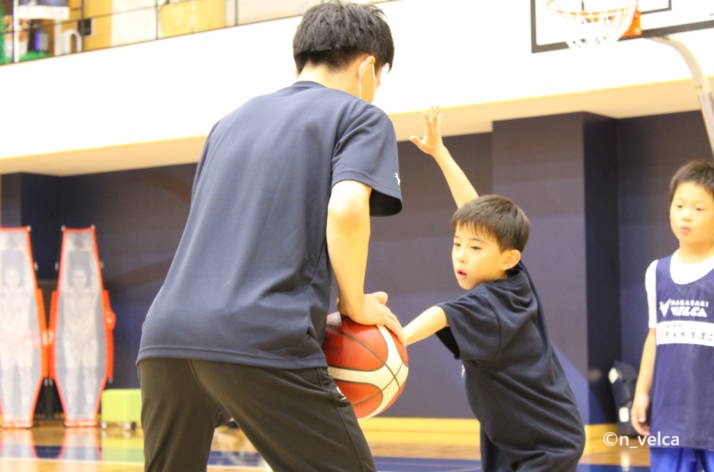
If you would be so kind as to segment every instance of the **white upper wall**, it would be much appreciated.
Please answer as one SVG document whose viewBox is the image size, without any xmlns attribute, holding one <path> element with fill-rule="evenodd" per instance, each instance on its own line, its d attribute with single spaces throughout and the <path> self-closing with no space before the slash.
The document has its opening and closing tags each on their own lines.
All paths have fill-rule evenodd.
<svg viewBox="0 0 714 472">
<path fill-rule="evenodd" d="M 216 120 L 254 95 L 266 93 L 290 84 L 295 79 L 291 48 L 292 37 L 300 18 L 291 18 L 133 45 L 0 67 L 0 86 L 4 94 L 0 107 L 0 159 L 167 140 L 205 136 Z M 544 97 L 570 96 L 574 107 L 581 106 L 576 98 L 594 91 L 690 80 L 691 75 L 683 60 L 672 48 L 643 39 L 621 42 L 613 46 L 589 50 L 531 53 L 529 3 L 525 0 L 476 1 L 472 0 L 404 0 L 380 4 L 392 28 L 396 46 L 394 69 L 385 76 L 375 102 L 393 117 L 408 116 L 435 103 L 443 108 L 481 106 L 494 116 L 479 116 L 474 122 L 499 118 L 497 104 L 532 100 Z M 706 75 L 714 77 L 714 29 L 679 35 L 696 55 Z M 681 109 L 697 108 L 694 88 Z M 400 137 L 414 131 L 401 128 L 414 127 L 395 120 Z M 620 114 L 634 116 L 643 113 L 633 109 Z M 461 126 L 458 130 L 472 132 L 480 129 Z"/>
</svg>

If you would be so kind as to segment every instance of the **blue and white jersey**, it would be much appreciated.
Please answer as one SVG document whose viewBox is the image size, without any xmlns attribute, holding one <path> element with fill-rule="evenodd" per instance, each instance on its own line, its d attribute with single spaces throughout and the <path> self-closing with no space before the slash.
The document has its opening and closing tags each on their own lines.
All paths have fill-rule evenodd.
<svg viewBox="0 0 714 472">
<path fill-rule="evenodd" d="M 656 353 L 653 383 L 650 425 L 652 434 L 679 438 L 677 446 L 701 449 L 714 449 L 714 258 L 697 264 L 684 264 L 671 256 L 653 262 L 646 276 L 650 309 L 650 327 L 656 328 Z"/>
</svg>

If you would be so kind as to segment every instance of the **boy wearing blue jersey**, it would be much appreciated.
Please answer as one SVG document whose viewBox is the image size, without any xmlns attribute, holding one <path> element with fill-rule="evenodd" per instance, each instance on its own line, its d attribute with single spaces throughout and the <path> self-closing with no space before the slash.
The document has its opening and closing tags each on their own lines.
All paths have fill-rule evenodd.
<svg viewBox="0 0 714 472">
<path fill-rule="evenodd" d="M 307 10 L 294 36 L 293 53 L 299 78 L 291 86 L 250 100 L 217 122 L 208 136 L 196 170 L 188 219 L 168 273 L 148 312 L 143 328 L 138 358 L 144 437 L 145 470 L 152 472 L 205 472 L 215 427 L 232 416 L 274 472 L 374 472 L 373 457 L 350 404 L 328 374 L 322 348 L 332 277 L 337 282 L 339 312 L 362 324 L 381 324 L 401 335 L 401 327 L 382 294 L 364 294 L 364 281 L 370 235 L 370 215 L 392 215 L 401 209 L 396 140 L 391 120 L 372 103 L 382 68 L 393 63 L 394 46 L 389 27 L 377 6 L 329 1 Z"/>
<path fill-rule="evenodd" d="M 680 245 L 672 255 L 652 262 L 646 271 L 645 282 L 649 311 L 649 331 L 644 344 L 639 373 L 631 415 L 631 423 L 640 435 L 653 435 L 661 442 L 650 446 L 651 472 L 714 472 L 714 164 L 710 161 L 691 161 L 678 169 L 671 180 L 669 217 L 671 228 Z"/>
<path fill-rule="evenodd" d="M 468 292 L 457 299 L 430 308 L 419 315 L 404 328 L 407 344 L 414 343 L 435 333 L 451 352 L 463 362 L 466 390 L 470 406 L 481 426 L 481 458 L 483 471 L 574 472 L 584 447 L 584 431 L 573 393 L 552 346 L 543 319 L 542 308 L 532 281 L 520 257 L 529 236 L 529 221 L 521 209 L 509 199 L 498 195 L 479 196 L 442 141 L 440 130 L 441 116 L 435 108 L 426 114 L 426 132 L 423 138 L 412 137 L 412 141 L 419 149 L 433 157 L 444 175 L 458 208 L 451 221 L 454 232 L 452 259 L 457 283 Z"/>
</svg>

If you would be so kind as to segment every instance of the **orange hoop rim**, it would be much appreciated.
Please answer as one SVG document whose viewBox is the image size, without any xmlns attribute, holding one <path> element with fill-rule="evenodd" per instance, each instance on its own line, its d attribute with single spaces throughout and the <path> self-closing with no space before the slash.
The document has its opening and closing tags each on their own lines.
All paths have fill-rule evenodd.
<svg viewBox="0 0 714 472">
<path fill-rule="evenodd" d="M 615 42 L 624 37 L 636 37 L 642 34 L 639 24 L 639 0 L 613 0 L 601 2 L 603 8 L 599 10 L 595 9 L 585 10 L 574 6 L 583 6 L 585 2 L 577 2 L 565 0 L 546 0 L 545 4 L 552 14 L 559 16 L 563 22 L 563 30 L 568 32 L 568 37 L 565 41 L 570 47 L 579 47 L 587 45 L 598 45 Z"/>
</svg>

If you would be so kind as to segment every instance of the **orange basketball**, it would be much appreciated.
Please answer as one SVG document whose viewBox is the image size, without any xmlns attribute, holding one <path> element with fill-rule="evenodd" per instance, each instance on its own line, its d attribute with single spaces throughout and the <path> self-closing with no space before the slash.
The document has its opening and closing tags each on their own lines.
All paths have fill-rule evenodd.
<svg viewBox="0 0 714 472">
<path fill-rule="evenodd" d="M 381 326 L 369 326 L 356 323 L 346 317 L 329 317 L 323 347 L 327 360 L 329 372 L 344 395 L 352 404 L 357 417 L 364 418 L 377 415 L 391 406 L 404 389 L 408 374 L 408 360 L 406 348 L 389 330 Z"/>
</svg>

